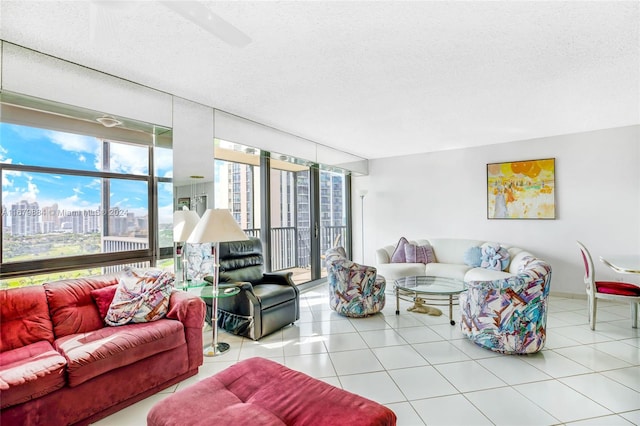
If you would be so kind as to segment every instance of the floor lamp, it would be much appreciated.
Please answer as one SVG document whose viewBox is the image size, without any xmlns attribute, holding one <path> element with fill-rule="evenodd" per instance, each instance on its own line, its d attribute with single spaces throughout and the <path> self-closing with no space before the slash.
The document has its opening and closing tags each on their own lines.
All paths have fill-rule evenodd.
<svg viewBox="0 0 640 426">
<path fill-rule="evenodd" d="M 361 202 L 361 247 L 362 253 L 361 251 L 362 260 L 363 264 L 365 262 L 364 241 L 364 199 L 368 192 L 369 191 L 365 189 L 361 189 L 360 191 L 359 189 L 359 195 Z"/>
<path fill-rule="evenodd" d="M 212 322 L 213 334 L 212 345 L 205 348 L 204 355 L 210 357 L 219 355 L 229 349 L 229 345 L 225 343 L 218 343 L 218 327 L 217 323 L 218 317 L 217 307 L 218 287 L 219 249 L 219 243 L 233 241 L 248 240 L 247 236 L 227 209 L 207 209 L 186 242 L 195 244 L 212 243 L 213 269 L 212 310 Z"/>
<path fill-rule="evenodd" d="M 176 272 L 180 271 L 179 277 L 182 281 L 183 288 L 187 286 L 188 278 L 187 269 L 188 265 L 187 248 L 186 241 L 196 226 L 200 218 L 195 211 L 191 211 L 185 208 L 185 209 L 175 211 L 173 215 L 173 240 L 175 244 L 175 252 L 176 256 L 175 261 L 174 260 Z"/>
</svg>

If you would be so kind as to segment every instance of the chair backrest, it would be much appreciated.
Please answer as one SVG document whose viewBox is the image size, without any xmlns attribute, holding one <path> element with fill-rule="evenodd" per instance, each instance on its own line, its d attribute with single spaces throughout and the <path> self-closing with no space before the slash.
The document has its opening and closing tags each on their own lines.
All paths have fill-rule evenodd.
<svg viewBox="0 0 640 426">
<path fill-rule="evenodd" d="M 594 284 L 594 267 L 592 259 L 590 254 L 586 247 L 579 241 L 576 241 L 577 244 L 580 250 L 584 264 L 585 270 L 585 275 L 584 280 L 589 289 L 593 288 Z"/>
<path fill-rule="evenodd" d="M 251 282 L 253 285 L 263 279 L 264 265 L 264 258 L 262 252 L 262 244 L 259 238 L 252 237 L 248 240 L 219 243 L 219 282 Z"/>
<path fill-rule="evenodd" d="M 330 248 L 325 251 L 325 263 L 329 263 L 334 262 L 338 259 L 347 259 L 347 256 L 346 251 L 343 247 L 339 246 L 335 246 Z"/>
</svg>

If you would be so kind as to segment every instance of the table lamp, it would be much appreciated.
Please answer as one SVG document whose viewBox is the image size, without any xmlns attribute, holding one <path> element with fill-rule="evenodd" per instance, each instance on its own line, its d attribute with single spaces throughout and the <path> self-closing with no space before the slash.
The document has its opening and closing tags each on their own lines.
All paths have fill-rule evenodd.
<svg viewBox="0 0 640 426">
<path fill-rule="evenodd" d="M 175 259 L 176 270 L 182 268 L 180 276 L 182 280 L 182 286 L 185 287 L 188 281 L 187 270 L 188 262 L 186 241 L 196 226 L 200 218 L 195 211 L 189 211 L 186 207 L 181 210 L 175 211 L 173 215 L 173 240 L 175 244 L 176 261 Z"/>
<path fill-rule="evenodd" d="M 230 348 L 228 344 L 218 343 L 218 328 L 217 324 L 218 316 L 217 310 L 218 280 L 219 256 L 219 243 L 233 241 L 248 240 L 247 236 L 227 209 L 207 209 L 187 240 L 187 243 L 197 244 L 212 243 L 213 269 L 212 312 L 212 320 L 213 336 L 212 345 L 204 349 L 204 356 L 216 356 L 224 352 Z"/>
</svg>

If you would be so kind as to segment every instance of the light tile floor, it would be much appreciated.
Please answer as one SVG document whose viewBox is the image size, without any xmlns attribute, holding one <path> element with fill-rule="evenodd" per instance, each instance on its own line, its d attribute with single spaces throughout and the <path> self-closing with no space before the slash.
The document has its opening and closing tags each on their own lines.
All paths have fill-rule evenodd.
<svg viewBox="0 0 640 426">
<path fill-rule="evenodd" d="M 599 301 L 597 330 L 592 332 L 587 324 L 586 300 L 551 296 L 549 302 L 547 341 L 545 349 L 537 354 L 526 356 L 501 355 L 479 347 L 464 338 L 457 325 L 450 326 L 446 315 L 436 317 L 405 311 L 410 304 L 402 301 L 400 316 L 395 316 L 395 297 L 388 293 L 387 305 L 381 314 L 362 319 L 349 319 L 336 314 L 328 307 L 328 291 L 326 285 L 305 291 L 301 296 L 301 318 L 297 323 L 256 342 L 221 332 L 219 340 L 231 343 L 230 351 L 216 358 L 207 358 L 197 375 L 98 422 L 98 426 L 138 426 L 146 424 L 146 415 L 150 408 L 165 397 L 244 359 L 255 356 L 270 358 L 291 368 L 381 403 L 395 411 L 400 426 L 429 425 L 640 425 L 640 329 L 631 329 L 628 305 Z M 211 330 L 205 332 L 205 344 L 211 341 Z"/>
</svg>

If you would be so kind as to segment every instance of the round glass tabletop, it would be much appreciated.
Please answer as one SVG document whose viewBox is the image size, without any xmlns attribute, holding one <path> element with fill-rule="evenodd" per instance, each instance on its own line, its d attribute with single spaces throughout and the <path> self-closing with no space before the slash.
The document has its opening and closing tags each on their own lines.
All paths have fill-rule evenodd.
<svg viewBox="0 0 640 426">
<path fill-rule="evenodd" d="M 240 287 L 235 285 L 223 284 L 219 285 L 216 295 L 213 294 L 213 285 L 210 283 L 205 281 L 198 283 L 193 283 L 184 288 L 187 292 L 198 295 L 200 297 L 205 299 L 220 298 L 228 297 L 236 295 L 240 292 Z"/>
<path fill-rule="evenodd" d="M 395 286 L 397 289 L 425 294 L 434 294 L 441 295 L 458 294 L 465 290 L 465 284 L 463 280 L 449 278 L 429 276 L 409 276 L 395 280 Z"/>
</svg>

